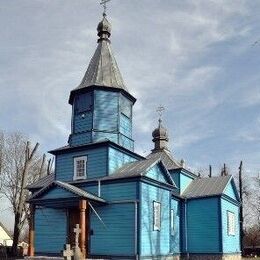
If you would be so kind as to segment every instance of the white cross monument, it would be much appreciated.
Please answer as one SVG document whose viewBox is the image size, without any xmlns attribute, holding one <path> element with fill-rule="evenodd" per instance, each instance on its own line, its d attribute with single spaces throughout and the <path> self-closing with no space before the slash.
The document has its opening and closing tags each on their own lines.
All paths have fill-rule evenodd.
<svg viewBox="0 0 260 260">
<path fill-rule="evenodd" d="M 73 250 L 71 250 L 70 245 L 71 244 L 66 244 L 66 248 L 63 252 L 63 256 L 65 260 L 71 260 L 72 258 L 70 257 L 74 256 Z"/>
<path fill-rule="evenodd" d="M 81 260 L 83 259 L 81 251 L 79 247 L 79 234 L 81 233 L 81 229 L 79 228 L 79 224 L 76 224 L 76 228 L 74 228 L 75 237 L 75 241 L 74 256 L 74 260 Z"/>
</svg>

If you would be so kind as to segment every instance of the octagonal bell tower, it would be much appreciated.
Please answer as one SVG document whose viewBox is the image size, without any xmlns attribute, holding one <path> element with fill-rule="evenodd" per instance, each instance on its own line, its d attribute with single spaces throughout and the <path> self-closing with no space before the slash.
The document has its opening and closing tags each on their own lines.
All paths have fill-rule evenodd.
<svg viewBox="0 0 260 260">
<path fill-rule="evenodd" d="M 128 91 L 125 85 L 111 48 L 110 35 L 111 37 L 111 26 L 104 12 L 103 18 L 97 27 L 98 43 L 96 50 L 89 64 L 88 68 L 82 81 L 78 87 L 71 91 L 69 101 L 72 107 L 71 133 L 69 139 L 69 144 L 71 147 L 108 140 L 116 143 L 132 151 L 134 150 L 134 142 L 132 138 L 132 108 L 136 100 Z"/>
</svg>

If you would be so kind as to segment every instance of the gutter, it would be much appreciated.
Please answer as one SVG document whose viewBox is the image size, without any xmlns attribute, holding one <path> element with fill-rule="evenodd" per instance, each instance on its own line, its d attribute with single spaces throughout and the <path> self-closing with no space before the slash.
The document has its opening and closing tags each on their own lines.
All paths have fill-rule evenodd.
<svg viewBox="0 0 260 260">
<path fill-rule="evenodd" d="M 187 258 L 188 260 L 189 258 L 188 247 L 188 243 L 187 228 L 187 200 L 185 197 L 184 202 L 184 210 L 185 226 L 185 250 Z"/>
</svg>

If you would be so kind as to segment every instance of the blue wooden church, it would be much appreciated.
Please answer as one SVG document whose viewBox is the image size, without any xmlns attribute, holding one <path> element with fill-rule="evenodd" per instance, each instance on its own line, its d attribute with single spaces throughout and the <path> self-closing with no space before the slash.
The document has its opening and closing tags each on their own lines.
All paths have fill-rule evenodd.
<svg viewBox="0 0 260 260">
<path fill-rule="evenodd" d="M 167 129 L 163 127 L 160 119 L 158 127 L 152 132 L 153 149 L 146 158 L 134 152 L 134 141 L 132 137 L 132 108 L 136 101 L 126 87 L 113 54 L 110 42 L 111 26 L 104 13 L 102 21 L 98 24 L 98 44 L 84 77 L 79 86 L 71 91 L 68 103 L 72 106 L 71 133 L 66 146 L 50 151 L 55 157 L 55 173 L 44 177 L 28 187 L 32 194 L 29 201 L 31 207 L 30 236 L 30 255 L 60 255 L 66 243 L 74 244 L 73 229 L 77 223 L 81 226 L 80 247 L 86 258 L 119 259 L 187 259 L 240 259 L 239 209 L 240 201 L 232 176 L 225 176 L 201 178 L 186 168 L 183 162 L 176 161 L 169 149 Z"/>
</svg>

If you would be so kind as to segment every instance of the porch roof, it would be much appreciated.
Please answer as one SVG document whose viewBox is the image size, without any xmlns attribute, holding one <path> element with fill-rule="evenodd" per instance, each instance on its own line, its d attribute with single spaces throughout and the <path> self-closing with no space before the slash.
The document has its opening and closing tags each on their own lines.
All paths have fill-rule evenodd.
<svg viewBox="0 0 260 260">
<path fill-rule="evenodd" d="M 48 185 L 44 187 L 33 195 L 32 194 L 31 198 L 27 201 L 32 202 L 35 200 L 38 200 L 40 196 L 47 192 L 52 188 L 56 186 L 57 186 L 79 197 L 80 198 L 84 198 L 95 202 L 106 203 L 106 201 L 100 197 L 97 196 L 91 193 L 74 186 L 74 185 L 69 184 L 61 181 L 54 181 Z"/>
</svg>

